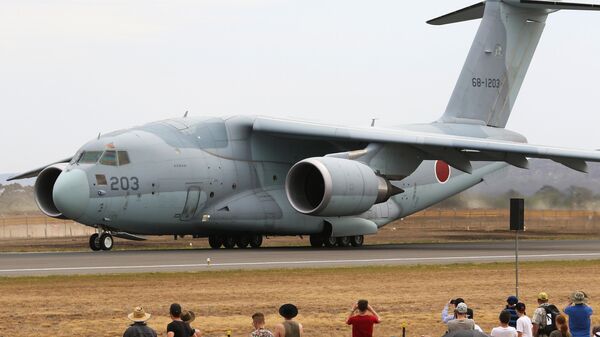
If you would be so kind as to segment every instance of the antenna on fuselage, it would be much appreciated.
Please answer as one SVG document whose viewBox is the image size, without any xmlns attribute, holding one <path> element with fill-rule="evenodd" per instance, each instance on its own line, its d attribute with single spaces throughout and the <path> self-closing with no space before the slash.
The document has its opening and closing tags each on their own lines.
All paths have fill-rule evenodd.
<svg viewBox="0 0 600 337">
<path fill-rule="evenodd" d="M 183 118 L 186 118 L 188 116 L 188 112 L 190 111 L 186 110 L 184 114 Z"/>
<path fill-rule="evenodd" d="M 371 125 L 371 127 L 374 127 L 375 125 L 375 120 L 376 122 L 377 118 L 372 118 Z"/>
<path fill-rule="evenodd" d="M 100 131 L 97 137 L 98 141 L 99 140 L 101 136 L 101 132 Z"/>
</svg>

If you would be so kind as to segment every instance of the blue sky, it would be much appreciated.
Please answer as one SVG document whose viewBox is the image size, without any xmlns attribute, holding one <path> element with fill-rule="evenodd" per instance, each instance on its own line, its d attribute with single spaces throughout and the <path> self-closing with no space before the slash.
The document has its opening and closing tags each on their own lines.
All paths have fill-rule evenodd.
<svg viewBox="0 0 600 337">
<path fill-rule="evenodd" d="M 425 24 L 426 20 L 475 3 L 470 1 L 292 1 L 274 0 L 64 1 L 8 1 L 0 3 L 0 102 L 2 158 L 0 172 L 19 172 L 70 156 L 84 143 L 98 134 L 166 118 L 181 116 L 188 109 L 191 115 L 224 115 L 253 114 L 311 120 L 348 125 L 369 125 L 371 118 L 376 117 L 380 126 L 434 121 L 443 113 L 479 23 L 475 21 L 439 27 Z M 526 135 L 531 143 L 583 148 L 600 148 L 597 126 L 600 119 L 600 38 L 600 12 L 562 11 L 551 15 L 507 127 Z"/>
</svg>

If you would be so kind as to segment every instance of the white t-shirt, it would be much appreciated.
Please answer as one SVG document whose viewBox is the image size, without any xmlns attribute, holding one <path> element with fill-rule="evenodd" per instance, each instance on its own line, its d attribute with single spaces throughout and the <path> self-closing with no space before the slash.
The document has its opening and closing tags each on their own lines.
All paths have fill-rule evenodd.
<svg viewBox="0 0 600 337">
<path fill-rule="evenodd" d="M 490 334 L 493 337 L 517 337 L 517 332 L 515 328 L 513 327 L 507 326 L 509 327 L 497 327 L 493 328 Z"/>
<path fill-rule="evenodd" d="M 532 334 L 532 323 L 530 318 L 524 315 L 519 318 L 518 319 L 516 323 L 517 326 L 516 329 L 517 332 L 521 332 L 523 335 L 523 337 L 533 337 Z"/>
</svg>

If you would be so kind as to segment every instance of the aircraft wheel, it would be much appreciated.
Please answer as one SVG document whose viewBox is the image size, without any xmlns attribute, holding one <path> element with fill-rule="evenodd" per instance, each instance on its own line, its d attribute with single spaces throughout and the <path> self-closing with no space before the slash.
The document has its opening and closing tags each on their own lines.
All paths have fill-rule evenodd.
<svg viewBox="0 0 600 337">
<path fill-rule="evenodd" d="M 322 235 L 318 234 L 313 234 L 311 235 L 310 236 L 310 244 L 312 247 L 319 248 L 323 246 L 324 242 Z"/>
<path fill-rule="evenodd" d="M 91 235 L 89 239 L 89 243 L 90 249 L 94 251 L 98 251 L 101 250 L 99 239 L 99 234 L 97 233 L 95 233 Z"/>
<path fill-rule="evenodd" d="M 363 245 L 364 241 L 364 236 L 362 235 L 355 235 L 357 236 L 353 236 L 350 238 L 350 242 L 353 247 L 360 247 Z"/>
<path fill-rule="evenodd" d="M 250 239 L 250 246 L 253 248 L 258 248 L 262 245 L 263 241 L 263 236 L 261 235 L 253 235 Z"/>
<path fill-rule="evenodd" d="M 347 247 L 351 245 L 351 242 L 350 237 L 346 236 L 342 237 L 338 237 L 337 240 L 337 245 L 340 247 Z"/>
<path fill-rule="evenodd" d="M 236 244 L 236 240 L 235 237 L 231 236 L 226 236 L 223 241 L 223 246 L 228 249 L 232 249 L 234 248 Z"/>
<path fill-rule="evenodd" d="M 236 238 L 236 246 L 239 248 L 247 248 L 250 242 L 250 237 L 246 235 L 241 235 Z"/>
<path fill-rule="evenodd" d="M 337 242 L 337 238 L 329 236 L 324 239 L 324 245 L 327 247 L 332 247 L 336 246 Z"/>
<path fill-rule="evenodd" d="M 210 235 L 208 239 L 209 244 L 212 249 L 219 249 L 223 244 L 223 240 L 221 236 L 215 235 Z"/>
<path fill-rule="evenodd" d="M 99 241 L 100 247 L 103 250 L 108 251 L 112 249 L 113 247 L 114 241 L 112 235 L 108 233 L 103 233 L 100 237 Z"/>
</svg>

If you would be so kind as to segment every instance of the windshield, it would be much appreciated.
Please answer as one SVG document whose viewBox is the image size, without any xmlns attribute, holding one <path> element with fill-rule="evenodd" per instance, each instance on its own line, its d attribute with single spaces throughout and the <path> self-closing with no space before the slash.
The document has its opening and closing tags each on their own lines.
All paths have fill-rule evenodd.
<svg viewBox="0 0 600 337">
<path fill-rule="evenodd" d="M 98 160 L 100 164 L 111 166 L 119 166 L 126 165 L 130 163 L 130 159 L 127 151 L 122 151 L 109 150 L 105 151 L 83 151 L 76 162 L 82 164 L 93 164 L 98 162 Z"/>
<path fill-rule="evenodd" d="M 100 151 L 84 151 L 78 161 L 78 163 L 85 164 L 96 163 L 102 154 L 104 152 Z"/>
</svg>

